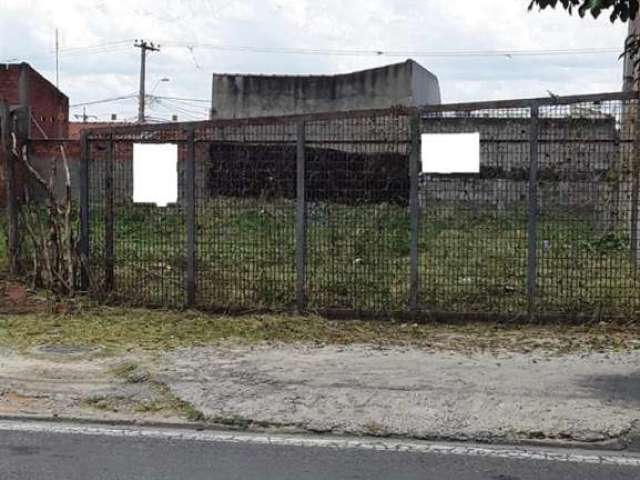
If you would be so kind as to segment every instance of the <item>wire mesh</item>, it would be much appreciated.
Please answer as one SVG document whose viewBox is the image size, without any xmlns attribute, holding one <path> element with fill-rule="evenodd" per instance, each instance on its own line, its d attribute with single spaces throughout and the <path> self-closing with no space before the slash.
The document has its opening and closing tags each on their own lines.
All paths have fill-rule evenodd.
<svg viewBox="0 0 640 480">
<path fill-rule="evenodd" d="M 231 310 L 272 309 L 289 309 L 295 302 L 295 243 L 296 143 L 295 124 L 280 122 L 249 124 L 220 123 L 196 129 L 196 202 L 197 236 L 196 258 L 197 272 L 196 305 L 202 308 Z"/>
<path fill-rule="evenodd" d="M 173 143 L 178 145 L 178 170 L 184 161 L 186 150 L 184 134 L 181 130 L 156 132 L 142 128 L 138 132 L 119 134 L 96 134 L 89 143 L 89 173 L 91 268 L 91 282 L 101 294 L 108 293 L 114 300 L 136 305 L 179 307 L 184 305 L 184 274 L 185 268 L 184 217 L 180 202 L 159 206 L 153 203 L 134 203 L 133 178 L 134 163 L 133 150 L 136 143 Z M 112 257 L 109 262 L 106 256 L 109 235 L 112 239 Z M 113 284 L 110 292 L 105 280 L 110 269 L 112 270 Z M 107 231 L 108 215 L 112 210 L 112 233 Z M 112 179 L 110 190 L 106 181 L 108 168 Z M 184 188 L 182 178 L 179 177 L 178 192 Z"/>
<path fill-rule="evenodd" d="M 480 133 L 480 172 L 476 174 L 421 174 L 419 195 L 421 210 L 419 244 L 420 286 L 420 308 L 428 311 L 524 313 L 527 308 L 526 280 L 528 175 L 529 171 L 529 138 L 530 108 L 506 108 L 479 110 L 454 110 L 424 114 L 421 128 L 425 134 Z M 423 162 L 435 164 L 443 159 L 426 157 Z M 452 161 L 457 152 L 447 151 L 447 160 Z"/>
<path fill-rule="evenodd" d="M 382 312 L 405 310 L 408 298 L 410 223 L 408 207 L 409 191 L 409 167 L 410 115 L 389 113 L 384 115 L 346 119 L 311 121 L 306 125 L 307 270 L 307 295 L 309 308 Z"/>
<path fill-rule="evenodd" d="M 625 101 L 616 100 L 540 107 L 541 129 L 539 141 L 541 164 L 539 175 L 540 218 L 538 232 L 538 308 L 543 311 L 585 314 L 595 316 L 625 315 L 638 311 L 640 284 L 632 253 L 638 247 L 631 244 L 632 214 L 632 164 L 638 153 L 633 151 L 637 110 L 637 100 Z"/>
<path fill-rule="evenodd" d="M 527 313 L 600 316 L 637 315 L 640 305 L 638 277 L 638 170 L 637 99 L 607 94 L 600 99 L 536 103 L 536 130 L 530 104 L 520 101 L 423 109 L 420 129 L 423 134 L 480 133 L 480 173 L 471 174 L 419 174 L 418 309 L 424 313 L 523 315 Z M 185 286 L 189 197 L 195 197 L 195 306 L 208 310 L 290 310 L 296 306 L 296 269 L 297 131 L 300 117 L 135 126 L 90 135 L 90 214 L 92 281 L 99 286 L 109 282 L 109 194 L 113 199 L 113 297 L 144 305 L 182 306 L 186 303 Z M 407 311 L 410 305 L 411 251 L 410 170 L 413 111 L 390 110 L 305 117 L 304 162 L 306 253 L 305 299 L 307 309 L 381 313 Z M 166 207 L 133 202 L 133 144 L 142 142 L 178 144 L 178 201 Z M 192 186 L 185 180 L 188 131 L 194 131 L 195 178 Z M 530 180 L 533 152 L 537 152 L 537 178 Z M 448 162 L 456 159 L 454 150 L 442 154 Z M 111 167 L 113 180 L 111 190 L 106 179 Z M 536 260 L 527 279 L 528 259 Z"/>
</svg>

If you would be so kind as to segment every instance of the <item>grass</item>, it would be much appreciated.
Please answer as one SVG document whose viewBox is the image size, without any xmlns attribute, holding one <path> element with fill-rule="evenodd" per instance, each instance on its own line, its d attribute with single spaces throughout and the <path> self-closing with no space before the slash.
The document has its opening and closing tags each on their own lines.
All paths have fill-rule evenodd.
<svg viewBox="0 0 640 480">
<path fill-rule="evenodd" d="M 186 402 L 182 401 L 173 395 L 168 388 L 161 385 L 154 386 L 158 391 L 158 398 L 152 399 L 139 399 L 125 396 L 113 395 L 99 395 L 91 397 L 82 401 L 80 405 L 104 412 L 129 412 L 139 414 L 172 414 L 180 416 L 189 421 L 196 422 L 200 422 L 204 420 L 203 414 Z"/>
<path fill-rule="evenodd" d="M 525 211 L 498 212 L 440 206 L 423 211 L 419 239 L 420 305 L 423 309 L 455 312 L 510 313 L 527 312 L 526 279 L 527 229 Z M 406 208 L 390 204 L 351 206 L 332 204 L 309 205 L 307 240 L 307 296 L 309 309 L 346 309 L 372 311 L 396 311 L 406 309 L 408 295 L 410 223 Z M 268 202 L 250 199 L 226 199 L 199 204 L 196 257 L 198 268 L 196 305 L 203 309 L 290 309 L 295 303 L 295 204 L 287 200 Z M 629 258 L 629 238 L 621 231 L 602 233 L 591 217 L 549 211 L 540 220 L 538 231 L 538 305 L 541 312 L 634 316 L 640 312 L 640 280 Z M 115 254 L 116 300 L 135 305 L 179 307 L 184 303 L 184 221 L 179 209 L 129 205 L 115 212 Z M 102 213 L 97 208 L 92 213 L 92 249 L 97 281 L 101 277 L 104 227 Z"/>
<path fill-rule="evenodd" d="M 36 345 L 55 344 L 99 346 L 111 352 L 142 348 L 148 351 L 157 351 L 190 346 L 228 344 L 254 345 L 268 343 L 334 345 L 367 344 L 381 347 L 396 346 L 414 346 L 435 351 L 448 350 L 467 352 L 499 351 L 520 352 L 543 350 L 557 353 L 640 349 L 640 326 L 618 324 L 527 326 L 470 323 L 463 325 L 438 325 L 404 324 L 387 321 L 334 321 L 315 316 L 305 317 L 290 315 L 252 315 L 237 317 L 204 315 L 196 312 L 175 312 L 101 307 L 74 314 L 58 315 L 42 313 L 0 317 L 0 345 L 15 347 L 25 351 Z M 143 381 L 136 364 L 124 364 L 117 367 L 116 374 L 133 382 Z"/>
</svg>

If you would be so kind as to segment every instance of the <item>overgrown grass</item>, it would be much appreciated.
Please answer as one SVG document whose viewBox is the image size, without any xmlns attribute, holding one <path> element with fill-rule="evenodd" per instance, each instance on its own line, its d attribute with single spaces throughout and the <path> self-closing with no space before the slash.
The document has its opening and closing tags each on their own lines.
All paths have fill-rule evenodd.
<svg viewBox="0 0 640 480">
<path fill-rule="evenodd" d="M 488 211 L 440 206 L 423 211 L 419 238 L 421 295 L 420 304 L 423 309 L 455 312 L 522 313 L 527 311 L 526 279 L 527 229 L 525 211 Z M 406 309 L 409 291 L 409 216 L 406 208 L 391 204 L 363 205 L 314 204 L 309 206 L 307 242 L 307 295 L 309 309 L 347 309 L 377 311 L 397 311 Z M 197 239 L 197 307 L 202 308 L 287 309 L 295 302 L 295 206 L 288 200 L 268 202 L 251 199 L 226 199 L 199 204 Z M 540 218 L 538 233 L 538 302 L 541 313 L 636 315 L 640 312 L 640 278 L 630 260 L 628 235 L 623 228 L 613 232 L 600 231 L 591 217 L 552 212 Z M 185 242 L 183 215 L 179 209 L 129 205 L 116 211 L 115 234 L 116 299 L 139 305 L 180 306 L 184 303 Z M 92 214 L 92 248 L 96 280 L 101 280 L 104 217 L 97 208 Z"/>
<path fill-rule="evenodd" d="M 253 315 L 238 317 L 204 315 L 196 312 L 175 312 L 102 307 L 71 315 L 32 314 L 0 317 L 0 344 L 26 350 L 36 345 L 53 344 L 100 346 L 110 352 L 136 348 L 151 350 L 165 350 L 179 347 L 228 343 L 249 345 L 267 343 L 336 345 L 367 344 L 382 346 L 410 345 L 433 350 L 452 350 L 465 352 L 546 350 L 559 353 L 579 351 L 640 349 L 640 325 L 601 324 L 580 326 L 555 325 L 545 326 L 525 326 L 471 323 L 463 325 L 440 325 L 402 324 L 389 321 L 333 321 L 314 316 L 305 317 L 284 315 Z M 136 365 L 122 364 L 116 373 L 126 378 L 137 379 Z"/>
</svg>

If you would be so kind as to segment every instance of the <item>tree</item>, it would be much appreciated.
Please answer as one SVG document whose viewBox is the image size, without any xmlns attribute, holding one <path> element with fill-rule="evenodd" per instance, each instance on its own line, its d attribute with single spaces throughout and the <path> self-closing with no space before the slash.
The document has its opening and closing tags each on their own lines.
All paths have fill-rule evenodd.
<svg viewBox="0 0 640 480">
<path fill-rule="evenodd" d="M 531 0 L 528 8 L 531 10 L 536 6 L 543 10 L 549 7 L 554 8 L 560 6 L 571 14 L 575 11 L 582 17 L 589 14 L 594 18 L 598 18 L 603 12 L 607 12 L 612 23 L 618 20 L 622 22 L 630 22 L 634 20 L 638 14 L 640 4 L 640 0 Z M 635 72 L 636 79 L 640 76 L 640 32 L 630 28 L 628 37 L 625 42 L 625 47 L 620 57 L 628 55 L 631 67 Z"/>
<path fill-rule="evenodd" d="M 626 22 L 635 18 L 638 12 L 640 0 L 531 0 L 529 7 L 531 11 L 536 5 L 542 10 L 548 7 L 555 8 L 559 5 L 571 14 L 575 11 L 583 18 L 588 12 L 595 18 L 599 17 L 603 11 L 609 12 L 609 17 L 611 22 L 619 21 Z"/>
</svg>

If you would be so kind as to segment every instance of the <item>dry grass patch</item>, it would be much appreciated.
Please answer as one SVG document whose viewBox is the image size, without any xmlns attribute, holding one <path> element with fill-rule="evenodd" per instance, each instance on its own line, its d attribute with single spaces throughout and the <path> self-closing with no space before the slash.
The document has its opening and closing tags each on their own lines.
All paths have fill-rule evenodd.
<svg viewBox="0 0 640 480">
<path fill-rule="evenodd" d="M 389 321 L 336 321 L 314 316 L 276 315 L 249 315 L 237 317 L 204 314 L 196 312 L 174 312 L 139 309 L 107 308 L 102 307 L 71 314 L 38 313 L 21 315 L 7 315 L 0 318 L 0 344 L 25 349 L 44 344 L 56 344 L 100 346 L 109 350 L 140 348 L 147 350 L 165 350 L 179 347 L 225 343 L 251 344 L 270 343 L 339 344 L 369 344 L 381 346 L 414 346 L 430 350 L 449 350 L 465 352 L 498 351 L 526 352 L 540 350 L 562 353 L 594 351 L 616 351 L 640 349 L 640 326 L 602 323 L 584 326 L 549 325 L 506 325 L 491 323 L 469 323 L 462 325 L 424 324 L 407 324 Z"/>
</svg>

